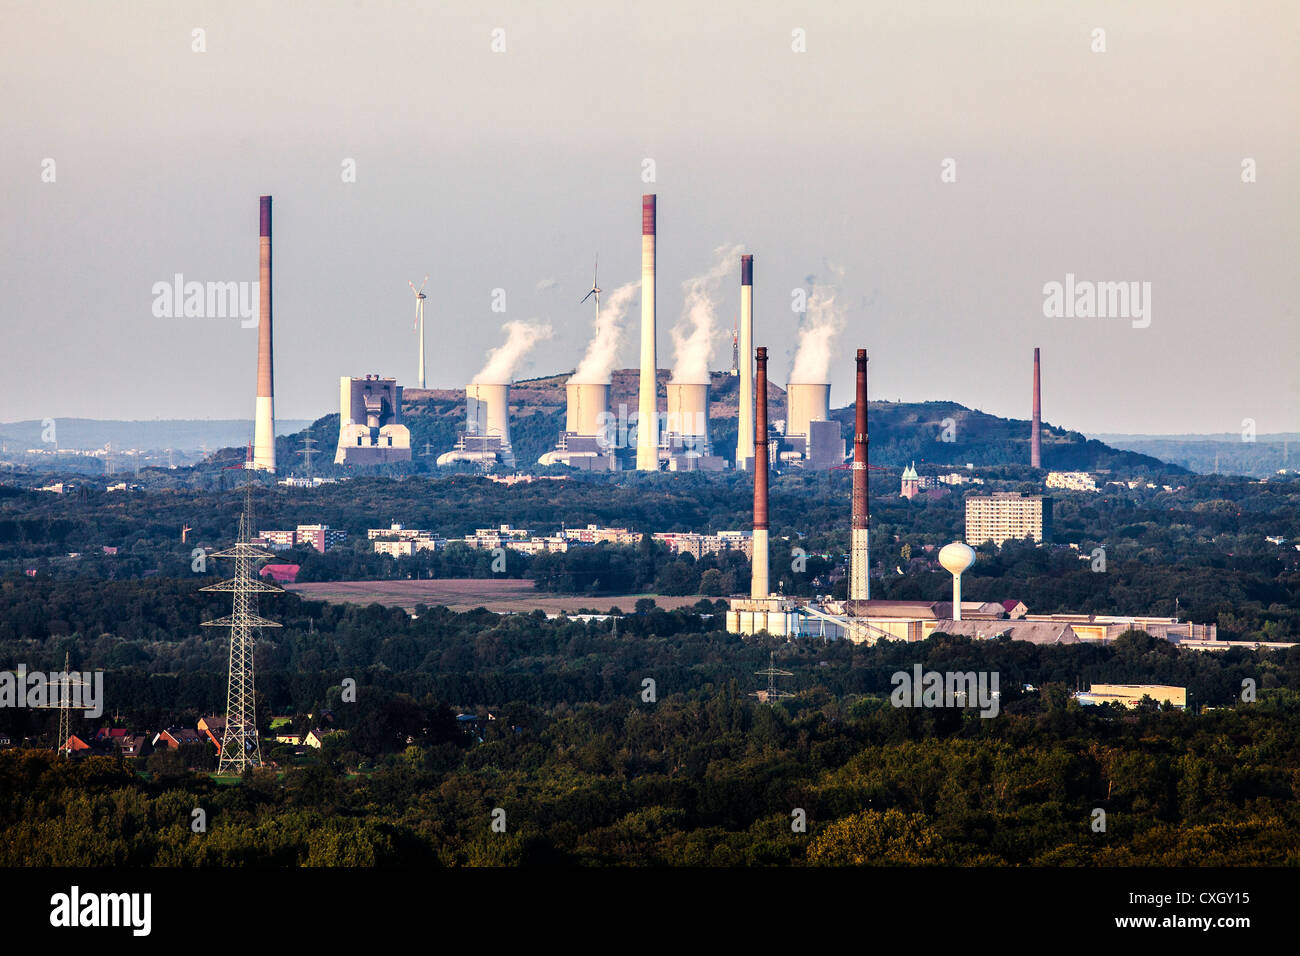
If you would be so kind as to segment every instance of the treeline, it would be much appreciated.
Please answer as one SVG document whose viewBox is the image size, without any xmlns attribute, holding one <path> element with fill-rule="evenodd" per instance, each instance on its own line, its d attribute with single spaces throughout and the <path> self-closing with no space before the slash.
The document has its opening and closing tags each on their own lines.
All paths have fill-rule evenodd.
<svg viewBox="0 0 1300 956">
<path fill-rule="evenodd" d="M 448 709 L 435 698 L 363 692 L 348 732 L 330 737 L 314 763 L 283 772 L 253 771 L 236 787 L 164 764 L 143 780 L 127 763 L 104 757 L 68 762 L 37 751 L 0 751 L 0 865 L 197 866 L 729 865 L 1294 865 L 1300 862 L 1300 756 L 1293 745 L 1300 723 L 1300 696 L 1292 690 L 1266 691 L 1257 703 L 1204 713 L 1079 708 L 1056 683 L 1009 703 L 995 719 L 956 709 L 900 710 L 878 696 L 840 697 L 813 687 L 774 707 L 753 703 L 739 679 L 642 700 L 636 693 L 603 703 L 538 707 L 516 702 L 497 705 L 475 734 L 459 733 Z M 940 640 L 922 651 L 931 663 L 961 646 Z M 195 807 L 206 813 L 207 833 L 189 828 Z M 1093 830 L 1098 808 L 1107 814 L 1104 833 Z M 504 810 L 504 833 L 491 829 Z"/>
</svg>

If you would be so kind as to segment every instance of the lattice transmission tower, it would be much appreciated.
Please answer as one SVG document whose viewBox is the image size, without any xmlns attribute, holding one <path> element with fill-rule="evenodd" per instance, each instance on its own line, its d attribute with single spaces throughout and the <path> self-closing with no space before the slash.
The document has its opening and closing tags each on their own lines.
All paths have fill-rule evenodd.
<svg viewBox="0 0 1300 956">
<path fill-rule="evenodd" d="M 230 642 L 226 722 L 217 771 L 219 775 L 240 774 L 249 767 L 262 766 L 262 760 L 256 724 L 254 656 L 255 635 L 261 627 L 280 627 L 279 623 L 258 616 L 258 592 L 279 592 L 283 589 L 260 578 L 256 573 L 256 566 L 274 555 L 252 543 L 253 536 L 252 479 L 245 488 L 245 505 L 241 516 L 238 541 L 229 549 L 213 553 L 210 557 L 234 559 L 234 578 L 201 588 L 202 591 L 224 592 L 233 594 L 232 615 L 203 623 L 204 626 L 226 627 L 230 628 Z"/>
<path fill-rule="evenodd" d="M 54 693 L 54 701 L 41 706 L 47 709 L 58 709 L 59 715 L 58 739 L 54 750 L 66 758 L 71 752 L 67 742 L 71 739 L 71 710 L 91 710 L 85 701 L 86 689 L 89 685 L 77 676 L 73 676 L 69 669 L 70 656 L 65 650 L 65 662 L 63 672 L 57 675 L 58 680 L 51 689 Z"/>
<path fill-rule="evenodd" d="M 771 704 L 779 700 L 794 697 L 794 694 L 777 689 L 774 678 L 781 677 L 794 677 L 792 672 L 774 668 L 774 651 L 769 651 L 769 663 L 768 668 L 754 672 L 758 676 L 766 676 L 768 680 L 767 689 L 763 691 L 752 692 L 750 696 L 754 696 L 762 703 Z"/>
</svg>

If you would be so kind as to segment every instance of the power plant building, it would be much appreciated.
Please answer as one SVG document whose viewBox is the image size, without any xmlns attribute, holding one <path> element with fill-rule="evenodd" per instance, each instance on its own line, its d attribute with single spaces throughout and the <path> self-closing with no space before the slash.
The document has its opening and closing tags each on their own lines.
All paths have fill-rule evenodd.
<svg viewBox="0 0 1300 956">
<path fill-rule="evenodd" d="M 1009 540 L 1031 539 L 1040 544 L 1051 534 L 1051 499 L 1043 496 L 1024 496 L 1015 492 L 996 492 L 988 496 L 972 496 L 965 499 L 965 543 L 973 547 L 992 542 L 997 547 Z"/>
<path fill-rule="evenodd" d="M 780 466 L 820 470 L 825 470 L 843 465 L 846 454 L 846 445 L 838 422 L 831 420 L 829 409 L 830 385 L 792 383 L 787 386 L 787 411 L 784 434 L 778 458 Z"/>
<path fill-rule="evenodd" d="M 722 471 L 726 466 L 725 459 L 714 454 L 709 429 L 709 384 L 669 382 L 667 386 L 667 410 L 660 435 L 659 456 L 670 471 L 687 471 L 691 470 Z"/>
<path fill-rule="evenodd" d="M 610 419 L 608 408 L 610 384 L 577 383 L 571 380 L 566 385 L 566 418 L 564 431 L 560 434 L 556 447 L 539 458 L 538 464 L 543 466 L 559 464 L 586 471 L 618 471 L 625 467 L 618 454 L 614 423 Z"/>
<path fill-rule="evenodd" d="M 363 378 L 341 377 L 340 382 L 340 431 L 335 460 L 335 464 L 368 465 L 411 461 L 409 430 L 401 422 L 402 389 L 393 378 L 382 379 L 377 375 L 368 375 Z"/>
<path fill-rule="evenodd" d="M 500 465 L 513 470 L 516 462 L 510 439 L 509 406 L 509 384 L 490 384 L 472 383 L 466 386 L 466 425 L 454 449 L 439 456 L 436 461 L 439 467 L 457 464 L 474 464 L 486 470 Z"/>
</svg>

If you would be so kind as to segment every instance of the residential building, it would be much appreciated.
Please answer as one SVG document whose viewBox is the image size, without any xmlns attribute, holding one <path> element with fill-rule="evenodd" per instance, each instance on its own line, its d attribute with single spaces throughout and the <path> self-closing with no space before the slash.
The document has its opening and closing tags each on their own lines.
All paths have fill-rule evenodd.
<svg viewBox="0 0 1300 956">
<path fill-rule="evenodd" d="M 653 540 L 663 543 L 672 551 L 679 554 L 688 554 L 698 559 L 705 555 L 733 551 L 743 552 L 747 558 L 752 557 L 752 531 L 722 531 L 714 534 L 702 534 L 694 532 L 661 532 L 652 534 Z"/>
<path fill-rule="evenodd" d="M 1089 474 L 1085 472 L 1065 472 L 1053 471 L 1048 473 L 1045 480 L 1045 486 L 1050 489 L 1060 489 L 1076 491 L 1096 492 L 1098 490 L 1095 479 Z"/>
<path fill-rule="evenodd" d="M 1029 538 L 1040 544 L 1050 535 L 1051 521 L 1051 499 L 1043 496 L 1024 496 L 1015 492 L 996 492 L 988 496 L 971 496 L 966 498 L 965 543 L 973 547 L 990 542 L 1000 547 L 1005 541 Z"/>
</svg>

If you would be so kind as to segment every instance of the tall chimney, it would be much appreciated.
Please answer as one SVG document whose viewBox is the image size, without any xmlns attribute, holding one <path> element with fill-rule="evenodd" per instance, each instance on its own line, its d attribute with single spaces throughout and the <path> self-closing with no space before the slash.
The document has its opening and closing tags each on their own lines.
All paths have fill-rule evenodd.
<svg viewBox="0 0 1300 956">
<path fill-rule="evenodd" d="M 753 353 L 753 255 L 741 255 L 741 313 L 739 327 L 739 353 L 745 358 L 739 369 L 738 418 L 738 434 L 735 464 L 738 469 L 745 469 L 754 456 L 754 417 L 753 363 L 750 357 Z"/>
<path fill-rule="evenodd" d="M 853 600 L 869 600 L 869 530 L 868 433 L 867 353 L 865 349 L 857 349 L 855 426 L 854 437 L 854 458 L 852 468 L 852 505 L 849 598 Z"/>
<path fill-rule="evenodd" d="M 642 268 L 641 291 L 641 351 L 637 435 L 637 469 L 641 471 L 657 471 L 659 466 L 658 455 L 658 426 L 656 410 L 657 361 L 656 348 L 656 194 L 647 194 L 642 196 Z"/>
<path fill-rule="evenodd" d="M 1036 347 L 1034 351 L 1033 376 L 1033 400 L 1031 434 L 1031 467 L 1041 468 L 1041 402 L 1040 379 L 1040 349 Z"/>
<path fill-rule="evenodd" d="M 260 196 L 260 269 L 259 278 L 260 304 L 258 334 L 258 367 L 253 454 L 253 467 L 272 472 L 276 471 L 276 460 L 274 426 L 272 331 L 272 267 L 271 196 Z"/>
<path fill-rule="evenodd" d="M 751 598 L 757 600 L 769 597 L 768 544 L 769 525 L 768 520 L 768 486 L 769 470 L 767 416 L 767 348 L 759 347 L 756 351 L 756 398 L 755 453 L 753 460 L 754 488 L 752 547 L 751 567 L 752 571 Z"/>
</svg>

